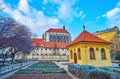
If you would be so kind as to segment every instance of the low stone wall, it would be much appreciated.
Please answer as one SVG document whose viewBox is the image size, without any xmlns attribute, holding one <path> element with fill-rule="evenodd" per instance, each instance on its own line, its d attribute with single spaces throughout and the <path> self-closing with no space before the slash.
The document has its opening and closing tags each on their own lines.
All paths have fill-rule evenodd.
<svg viewBox="0 0 120 79">
<path fill-rule="evenodd" d="M 28 56 L 28 59 L 31 60 L 45 60 L 58 61 L 68 61 L 69 60 L 68 56 Z"/>
</svg>

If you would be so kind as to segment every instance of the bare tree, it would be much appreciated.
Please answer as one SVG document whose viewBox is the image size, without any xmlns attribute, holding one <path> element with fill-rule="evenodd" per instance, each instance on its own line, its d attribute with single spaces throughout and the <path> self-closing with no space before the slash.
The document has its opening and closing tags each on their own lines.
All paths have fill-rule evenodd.
<svg viewBox="0 0 120 79">
<path fill-rule="evenodd" d="M 10 46 L 12 49 L 12 61 L 13 63 L 13 59 L 16 53 L 18 52 L 22 52 L 24 54 L 29 54 L 32 49 L 32 45 L 31 34 L 27 28 L 23 25 L 18 25 L 15 38 L 10 41 L 9 44 L 10 42 Z"/>
<path fill-rule="evenodd" d="M 5 55 L 3 59 L 3 64 L 4 66 L 5 59 L 10 52 L 12 53 L 12 63 L 14 58 L 14 57 L 17 52 L 29 53 L 32 49 L 32 47 L 31 34 L 29 30 L 26 26 L 19 23 L 12 19 L 12 18 L 0 16 L 0 49 L 6 49 L 7 47 L 7 52 L 6 50 Z"/>
</svg>

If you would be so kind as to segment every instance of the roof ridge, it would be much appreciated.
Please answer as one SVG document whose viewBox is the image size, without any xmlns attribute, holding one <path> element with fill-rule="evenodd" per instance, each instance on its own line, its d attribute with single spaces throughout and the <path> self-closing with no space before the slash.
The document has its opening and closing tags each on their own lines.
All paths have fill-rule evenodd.
<svg viewBox="0 0 120 79">
<path fill-rule="evenodd" d="M 45 32 L 56 32 L 65 33 L 69 33 L 66 29 L 58 28 L 50 28 Z"/>
</svg>

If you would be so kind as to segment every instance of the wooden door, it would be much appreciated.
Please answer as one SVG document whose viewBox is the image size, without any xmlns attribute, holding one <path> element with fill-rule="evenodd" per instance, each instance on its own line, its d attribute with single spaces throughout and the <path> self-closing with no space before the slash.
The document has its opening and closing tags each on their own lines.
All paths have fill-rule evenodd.
<svg viewBox="0 0 120 79">
<path fill-rule="evenodd" d="M 77 64 L 77 55 L 78 54 L 74 53 L 74 63 Z"/>
</svg>

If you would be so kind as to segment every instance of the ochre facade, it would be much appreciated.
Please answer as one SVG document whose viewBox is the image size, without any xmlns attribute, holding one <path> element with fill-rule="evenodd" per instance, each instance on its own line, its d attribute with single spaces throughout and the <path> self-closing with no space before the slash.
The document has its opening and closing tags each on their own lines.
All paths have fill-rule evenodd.
<svg viewBox="0 0 120 79">
<path fill-rule="evenodd" d="M 116 30 L 112 30 L 114 31 L 110 31 L 97 34 L 95 35 L 105 40 L 110 42 L 115 36 L 117 32 Z"/>
<path fill-rule="evenodd" d="M 71 63 L 83 65 L 87 65 L 100 66 L 111 66 L 112 64 L 111 63 L 110 52 L 109 45 L 107 44 L 96 43 L 86 42 L 82 42 L 84 43 L 79 43 L 69 46 L 69 59 Z M 90 48 L 93 48 L 94 57 L 93 60 L 90 56 Z M 104 59 L 103 57 L 102 59 L 102 51 L 100 50 L 104 49 L 105 53 L 104 51 L 105 55 Z M 80 53 L 79 51 L 80 48 Z"/>
<path fill-rule="evenodd" d="M 111 43 L 104 40 L 84 30 L 69 46 L 68 44 L 69 54 L 69 59 L 70 63 L 78 64 L 82 65 L 86 65 L 99 66 L 97 67 L 102 66 L 109 66 L 113 65 L 111 64 L 110 49 L 110 45 Z"/>
</svg>

